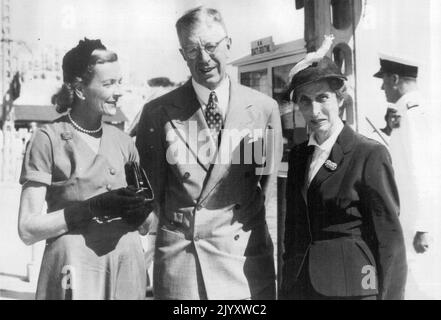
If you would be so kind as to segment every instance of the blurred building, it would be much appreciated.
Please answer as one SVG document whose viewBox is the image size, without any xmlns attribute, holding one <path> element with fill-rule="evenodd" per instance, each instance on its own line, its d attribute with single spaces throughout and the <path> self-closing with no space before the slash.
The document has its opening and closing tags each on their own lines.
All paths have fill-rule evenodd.
<svg viewBox="0 0 441 320">
<path fill-rule="evenodd" d="M 144 105 L 150 101 L 155 99 L 171 91 L 182 84 L 176 84 L 166 77 L 155 77 L 157 78 L 152 78 L 147 81 L 147 86 L 142 97 L 141 103 L 138 98 L 138 103 L 135 108 L 132 112 L 136 110 L 136 114 L 132 117 L 130 117 L 126 131 L 130 136 L 135 137 L 137 133 L 138 122 L 139 122 L 143 109 Z"/>
<path fill-rule="evenodd" d="M 431 59 L 435 60 L 431 53 L 431 40 L 435 31 L 431 26 L 433 22 L 432 6 L 435 1 L 393 0 L 384 1 L 374 0 L 295 0 L 296 10 L 304 10 L 305 22 L 304 36 L 307 52 L 314 51 L 321 45 L 325 34 L 334 34 L 335 40 L 328 55 L 340 66 L 343 73 L 348 77 L 349 93 L 352 100 L 345 105 L 341 113 L 342 117 L 357 130 L 369 136 L 373 129 L 365 118 L 369 117 L 378 129 L 385 126 L 384 117 L 388 106 L 381 88 L 381 81 L 372 77 L 379 67 L 379 54 L 384 53 L 418 62 L 420 69 L 418 81 L 425 97 L 432 97 L 430 80 L 436 71 L 431 68 Z"/>
<path fill-rule="evenodd" d="M 53 121 L 63 115 L 56 111 L 54 106 L 50 105 L 14 105 L 15 113 L 15 129 L 26 128 L 30 129 L 35 125 L 38 127 L 42 125 Z M 124 123 L 128 120 L 119 107 L 116 114 L 112 116 L 104 116 L 103 119 L 104 122 L 114 125 L 124 131 Z"/>
<path fill-rule="evenodd" d="M 334 42 L 328 54 L 336 63 L 347 77 L 348 95 L 340 111 L 341 118 L 356 130 L 370 136 L 373 130 L 366 117 L 378 128 L 384 127 L 384 116 L 388 106 L 381 88 L 381 81 L 372 77 L 379 67 L 379 53 L 385 53 L 406 58 L 420 63 L 420 71 L 419 82 L 424 96 L 433 98 L 434 92 L 429 91 L 433 85 L 430 81 L 435 71 L 429 67 L 434 57 L 431 53 L 431 41 L 434 32 L 431 23 L 433 1 L 393 0 L 386 1 L 374 0 L 294 0 L 293 4 L 296 10 L 304 10 L 304 39 L 275 45 L 270 37 L 252 41 L 249 55 L 232 62 L 238 69 L 238 78 L 241 83 L 267 94 L 279 102 L 286 145 L 286 149 L 306 139 L 306 129 L 301 115 L 291 105 L 284 101 L 283 92 L 289 70 L 308 52 L 317 50 L 321 45 L 325 35 L 333 34 L 335 38 Z M 432 103 L 431 111 L 440 113 Z M 417 17 L 427 17 L 422 20 Z"/>
<path fill-rule="evenodd" d="M 295 108 L 286 93 L 289 72 L 297 62 L 304 58 L 306 52 L 305 45 L 305 41 L 302 39 L 275 45 L 271 36 L 265 38 L 256 40 L 251 43 L 251 47 L 250 54 L 231 63 L 238 68 L 238 79 L 241 84 L 252 88 L 266 94 L 274 99 L 278 102 L 281 115 L 285 150 L 285 159 L 289 150 L 293 145 L 301 142 L 306 139 L 306 129 L 305 122 L 298 109 Z"/>
</svg>

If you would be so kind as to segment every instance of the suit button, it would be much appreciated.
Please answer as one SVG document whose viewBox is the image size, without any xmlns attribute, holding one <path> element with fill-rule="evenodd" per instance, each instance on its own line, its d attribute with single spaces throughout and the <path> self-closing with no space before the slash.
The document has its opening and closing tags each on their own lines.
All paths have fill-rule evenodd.
<svg viewBox="0 0 441 320">
<path fill-rule="evenodd" d="M 107 190 L 110 191 L 112 190 L 112 186 L 109 184 L 107 184 L 106 187 Z"/>
<path fill-rule="evenodd" d="M 187 179 L 192 175 L 188 172 L 185 172 L 184 176 L 183 174 L 183 179 Z"/>
<path fill-rule="evenodd" d="M 238 210 L 242 207 L 241 206 L 240 204 L 236 204 L 234 207 L 234 209 Z"/>
<path fill-rule="evenodd" d="M 234 237 L 234 241 L 235 239 L 236 241 L 241 237 L 239 235 L 235 235 Z"/>
<path fill-rule="evenodd" d="M 203 207 L 203 206 L 199 204 L 199 205 L 196 206 L 196 210 L 200 211 Z"/>
<path fill-rule="evenodd" d="M 197 236 L 194 236 L 194 241 L 197 241 L 195 242 L 199 241 L 200 237 L 199 239 L 199 236 L 195 235 Z"/>
<path fill-rule="evenodd" d="M 114 168 L 110 168 L 110 170 L 109 171 L 111 175 L 115 175 L 116 171 Z"/>
</svg>

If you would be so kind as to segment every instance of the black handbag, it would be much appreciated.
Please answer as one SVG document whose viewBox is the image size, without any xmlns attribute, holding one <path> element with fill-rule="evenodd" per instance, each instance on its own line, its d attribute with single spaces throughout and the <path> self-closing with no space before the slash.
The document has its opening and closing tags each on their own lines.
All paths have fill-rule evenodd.
<svg viewBox="0 0 441 320">
<path fill-rule="evenodd" d="M 153 190 L 145 172 L 139 165 L 136 161 L 130 161 L 125 164 L 125 168 L 126 180 L 129 187 L 135 188 L 137 193 L 141 193 L 149 201 L 154 200 L 154 195 Z"/>
</svg>

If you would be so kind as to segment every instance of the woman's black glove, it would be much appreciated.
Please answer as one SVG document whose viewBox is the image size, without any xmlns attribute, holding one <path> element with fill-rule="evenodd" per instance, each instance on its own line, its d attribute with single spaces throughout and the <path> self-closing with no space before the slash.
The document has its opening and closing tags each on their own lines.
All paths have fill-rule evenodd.
<svg viewBox="0 0 441 320">
<path fill-rule="evenodd" d="M 137 228 L 145 221 L 154 208 L 153 201 L 151 200 L 145 200 L 143 204 L 136 208 L 129 210 L 125 211 L 122 217 L 124 221 L 136 229 Z"/>
<path fill-rule="evenodd" d="M 144 210 L 145 204 L 145 197 L 128 188 L 122 188 L 110 191 L 96 196 L 76 204 L 64 209 L 65 220 L 69 230 L 82 226 L 95 218 L 101 219 L 109 219 L 117 217 L 124 217 L 138 211 Z"/>
<path fill-rule="evenodd" d="M 94 217 L 103 218 L 107 218 L 122 217 L 132 210 L 138 209 L 142 207 L 144 203 L 145 197 L 140 194 L 138 194 L 133 190 L 129 188 L 119 188 L 121 189 L 113 190 L 108 192 L 94 197 L 87 200 L 90 211 L 94 213 Z"/>
</svg>

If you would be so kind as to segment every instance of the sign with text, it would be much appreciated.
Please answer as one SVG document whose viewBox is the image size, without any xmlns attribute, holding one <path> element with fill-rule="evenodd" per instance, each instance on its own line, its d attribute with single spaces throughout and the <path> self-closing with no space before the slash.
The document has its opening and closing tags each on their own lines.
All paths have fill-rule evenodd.
<svg viewBox="0 0 441 320">
<path fill-rule="evenodd" d="M 251 44 L 251 55 L 255 55 L 273 51 L 274 47 L 274 43 L 271 35 L 270 37 L 268 37 L 253 41 Z"/>
</svg>

